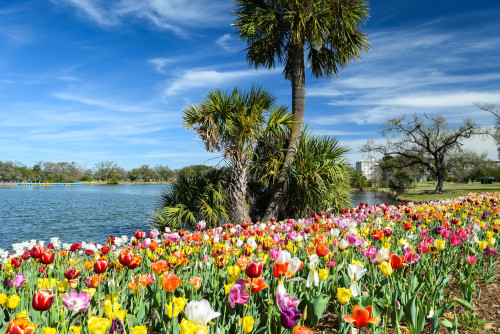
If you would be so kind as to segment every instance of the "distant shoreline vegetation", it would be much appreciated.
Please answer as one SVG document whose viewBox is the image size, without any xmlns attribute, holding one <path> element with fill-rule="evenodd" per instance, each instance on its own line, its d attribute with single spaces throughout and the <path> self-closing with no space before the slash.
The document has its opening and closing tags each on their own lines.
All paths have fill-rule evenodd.
<svg viewBox="0 0 500 334">
<path fill-rule="evenodd" d="M 181 169 L 171 169 L 166 165 L 157 165 L 151 168 L 148 164 L 144 164 L 139 167 L 127 171 L 114 162 L 106 161 L 96 163 L 94 167 L 90 168 L 86 168 L 74 162 L 37 162 L 32 167 L 18 162 L 6 161 L 0 161 L 0 184 L 35 183 L 74 183 L 78 182 L 96 184 L 162 184 L 171 183 L 181 171 L 196 166 L 188 166 Z"/>
</svg>

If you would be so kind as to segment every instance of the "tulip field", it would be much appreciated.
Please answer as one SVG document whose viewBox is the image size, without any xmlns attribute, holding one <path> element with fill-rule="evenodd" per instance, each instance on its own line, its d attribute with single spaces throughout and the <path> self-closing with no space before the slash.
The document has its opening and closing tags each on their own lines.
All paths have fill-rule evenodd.
<svg viewBox="0 0 500 334">
<path fill-rule="evenodd" d="M 31 334 L 177 333 L 184 334 L 223 333 L 350 333 L 354 332 L 393 333 L 443 333 L 482 332 L 482 322 L 475 321 L 475 308 L 483 302 L 481 292 L 500 280 L 496 277 L 500 223 L 500 193 L 480 193 L 445 201 L 418 204 L 410 203 L 370 206 L 363 203 L 336 216 L 320 212 L 303 219 L 222 225 L 210 230 L 202 220 L 193 231 L 137 231 L 134 236 L 110 236 L 105 245 L 86 242 L 67 244 L 52 236 L 47 236 L 47 242 L 33 240 L 13 245 L 10 253 L 0 249 L 0 333 Z M 499 327 L 492 326 L 490 332 L 494 333 Z M 467 326 L 462 320 L 470 316 Z"/>
</svg>

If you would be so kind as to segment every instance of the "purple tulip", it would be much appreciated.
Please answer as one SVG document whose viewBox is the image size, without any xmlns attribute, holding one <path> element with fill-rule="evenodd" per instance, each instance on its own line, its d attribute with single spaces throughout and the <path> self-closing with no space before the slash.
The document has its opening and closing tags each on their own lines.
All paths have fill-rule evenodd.
<svg viewBox="0 0 500 334">
<path fill-rule="evenodd" d="M 280 322 L 283 327 L 290 330 L 294 328 L 301 317 L 301 312 L 298 310 L 294 308 L 288 308 L 282 305 L 281 310 L 282 310 L 280 314 Z"/>
<path fill-rule="evenodd" d="M 9 287 L 14 287 L 16 291 L 20 288 L 24 286 L 26 282 L 26 279 L 24 275 L 22 274 L 16 274 L 16 275 L 13 281 L 8 279 L 6 280 Z"/>
<path fill-rule="evenodd" d="M 63 294 L 62 298 L 63 302 L 63 306 L 67 308 L 69 310 L 78 312 L 82 312 L 88 309 L 90 303 L 91 297 L 85 292 L 77 293 L 76 290 L 72 290 L 69 295 L 67 294 Z"/>
<path fill-rule="evenodd" d="M 124 328 L 121 320 L 117 317 L 113 319 L 110 329 L 109 333 L 114 334 L 123 334 L 124 332 Z"/>
</svg>

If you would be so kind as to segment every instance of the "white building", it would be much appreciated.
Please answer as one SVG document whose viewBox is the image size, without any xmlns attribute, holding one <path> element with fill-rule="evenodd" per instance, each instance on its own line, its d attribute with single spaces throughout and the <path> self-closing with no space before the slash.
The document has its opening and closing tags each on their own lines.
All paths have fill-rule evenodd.
<svg viewBox="0 0 500 334">
<path fill-rule="evenodd" d="M 379 162 L 373 158 L 370 159 L 372 160 L 366 161 L 361 160 L 356 162 L 356 170 L 357 170 L 361 171 L 364 176 L 368 179 L 371 179 L 374 175 L 377 166 L 378 166 Z"/>
</svg>

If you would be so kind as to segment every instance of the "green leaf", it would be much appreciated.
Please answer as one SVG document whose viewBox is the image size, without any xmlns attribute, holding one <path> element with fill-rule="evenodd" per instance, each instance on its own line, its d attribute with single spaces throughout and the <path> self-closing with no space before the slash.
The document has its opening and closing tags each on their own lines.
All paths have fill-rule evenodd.
<svg viewBox="0 0 500 334">
<path fill-rule="evenodd" d="M 327 307 L 330 299 L 330 296 L 323 295 L 319 295 L 314 299 L 312 300 L 307 303 L 307 314 L 308 320 L 314 325 L 312 326 L 316 326 Z"/>
<path fill-rule="evenodd" d="M 471 310 L 474 311 L 475 309 L 470 303 L 463 299 L 456 299 L 457 302 L 463 306 L 466 307 Z"/>
<path fill-rule="evenodd" d="M 487 280 L 485 282 L 486 286 L 487 285 L 493 281 L 493 280 L 497 278 L 497 276 L 493 276 L 491 277 Z"/>
</svg>

